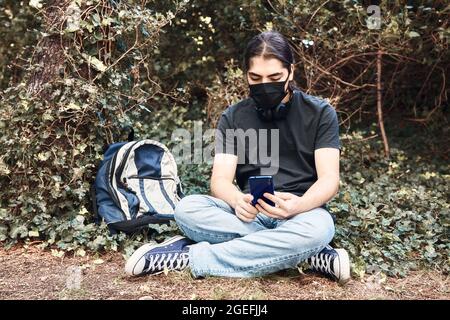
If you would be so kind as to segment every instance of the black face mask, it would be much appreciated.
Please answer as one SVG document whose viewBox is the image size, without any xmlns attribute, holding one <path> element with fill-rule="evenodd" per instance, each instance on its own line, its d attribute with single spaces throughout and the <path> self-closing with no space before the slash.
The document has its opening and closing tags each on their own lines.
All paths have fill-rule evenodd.
<svg viewBox="0 0 450 320">
<path fill-rule="evenodd" d="M 285 118 L 287 113 L 288 104 L 286 105 L 281 102 L 285 97 L 288 93 L 285 89 L 285 84 L 289 81 L 290 69 L 286 80 L 281 82 L 272 82 L 249 85 L 250 91 L 250 96 L 254 101 L 256 105 L 256 109 L 261 117 L 265 120 L 269 121 L 281 119 Z"/>
</svg>

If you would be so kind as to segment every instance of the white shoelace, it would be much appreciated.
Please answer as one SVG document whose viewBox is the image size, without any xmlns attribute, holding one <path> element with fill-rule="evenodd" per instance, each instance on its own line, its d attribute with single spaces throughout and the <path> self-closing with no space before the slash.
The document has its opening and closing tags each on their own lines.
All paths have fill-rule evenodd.
<svg viewBox="0 0 450 320">
<path fill-rule="evenodd" d="M 165 268 L 169 270 L 177 270 L 181 271 L 187 267 L 189 262 L 189 256 L 187 252 L 178 253 L 158 254 L 150 255 L 149 259 L 149 263 L 148 272 L 161 271 Z"/>
<path fill-rule="evenodd" d="M 326 255 L 321 253 L 317 255 L 310 258 L 310 264 L 314 269 L 331 274 L 335 276 L 336 276 L 334 272 L 331 269 L 331 264 L 332 256 L 330 255 Z"/>
</svg>

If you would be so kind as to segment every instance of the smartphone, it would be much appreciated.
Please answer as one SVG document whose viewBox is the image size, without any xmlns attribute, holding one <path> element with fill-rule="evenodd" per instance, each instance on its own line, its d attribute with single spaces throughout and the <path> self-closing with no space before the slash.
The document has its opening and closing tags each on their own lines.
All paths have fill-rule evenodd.
<svg viewBox="0 0 450 320">
<path fill-rule="evenodd" d="M 250 192 L 253 196 L 252 205 L 255 206 L 260 198 L 268 204 L 272 206 L 276 205 L 270 200 L 263 196 L 264 193 L 269 193 L 274 194 L 274 190 L 273 177 L 265 175 L 266 176 L 253 176 L 249 177 L 248 182 L 249 182 Z"/>
</svg>

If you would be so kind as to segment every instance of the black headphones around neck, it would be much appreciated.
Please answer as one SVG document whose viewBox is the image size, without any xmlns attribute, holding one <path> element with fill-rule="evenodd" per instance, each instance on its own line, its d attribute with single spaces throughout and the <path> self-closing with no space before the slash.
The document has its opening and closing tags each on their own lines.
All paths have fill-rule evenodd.
<svg viewBox="0 0 450 320">
<path fill-rule="evenodd" d="M 269 109 L 264 109 L 260 107 L 255 107 L 258 114 L 262 120 L 266 121 L 281 120 L 286 118 L 292 103 L 291 102 L 293 93 L 291 90 L 291 99 L 286 103 L 281 103 L 277 106 L 273 108 Z"/>
</svg>

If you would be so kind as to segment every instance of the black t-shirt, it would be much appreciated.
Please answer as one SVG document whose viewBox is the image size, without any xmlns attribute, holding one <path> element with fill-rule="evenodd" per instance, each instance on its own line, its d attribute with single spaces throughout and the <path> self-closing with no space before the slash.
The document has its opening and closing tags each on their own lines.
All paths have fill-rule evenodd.
<svg viewBox="0 0 450 320">
<path fill-rule="evenodd" d="M 274 185 L 276 191 L 290 192 L 302 196 L 317 179 L 314 156 L 314 150 L 321 148 L 340 148 L 338 121 L 335 109 L 324 100 L 304 93 L 299 90 L 294 90 L 289 102 L 290 106 L 286 119 L 266 122 L 258 116 L 253 100 L 248 98 L 228 107 L 221 115 L 216 132 L 215 153 L 230 153 L 238 156 L 238 163 L 236 171 L 236 181 L 242 192 L 249 193 L 248 178 L 254 175 L 273 175 Z M 231 135 L 232 132 L 248 133 L 241 139 L 239 134 Z M 278 153 L 279 155 L 276 160 L 267 160 L 274 157 Z M 278 141 L 278 152 L 274 146 Z"/>
</svg>

